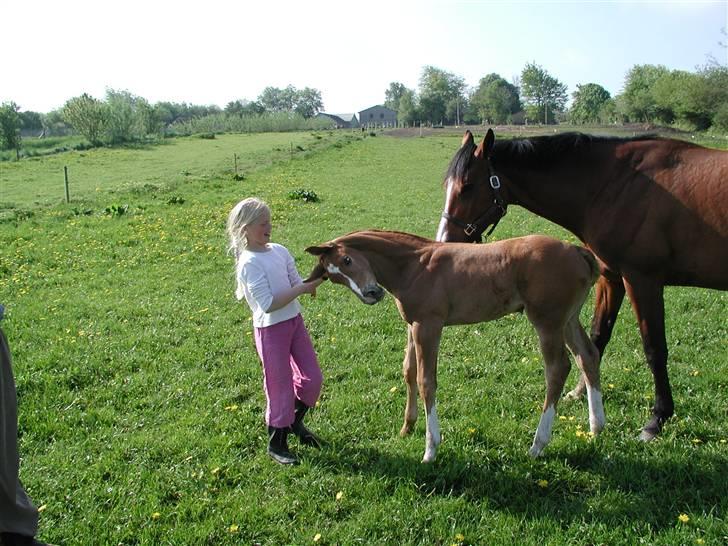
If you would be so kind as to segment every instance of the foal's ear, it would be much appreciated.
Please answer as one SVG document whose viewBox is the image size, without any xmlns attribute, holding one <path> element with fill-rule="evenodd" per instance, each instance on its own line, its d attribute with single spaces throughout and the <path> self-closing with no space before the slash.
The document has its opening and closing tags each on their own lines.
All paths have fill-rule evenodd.
<svg viewBox="0 0 728 546">
<path fill-rule="evenodd" d="M 474 143 L 474 139 L 473 135 L 470 130 L 466 130 L 461 143 L 461 147 L 465 146 L 467 144 L 472 144 Z"/>
<path fill-rule="evenodd" d="M 323 243 L 325 244 L 315 246 L 311 246 L 305 249 L 306 252 L 313 255 L 318 256 L 325 254 L 335 248 L 335 245 L 332 243 Z"/>
<path fill-rule="evenodd" d="M 307 278 L 302 282 L 309 282 L 321 278 L 328 279 L 327 272 L 323 266 L 319 262 L 314 268 Z"/>
</svg>

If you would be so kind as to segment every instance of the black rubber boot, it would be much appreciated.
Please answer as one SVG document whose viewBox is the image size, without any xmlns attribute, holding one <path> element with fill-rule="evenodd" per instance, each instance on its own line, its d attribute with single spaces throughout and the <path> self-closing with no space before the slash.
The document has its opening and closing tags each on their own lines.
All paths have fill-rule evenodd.
<svg viewBox="0 0 728 546">
<path fill-rule="evenodd" d="M 321 448 L 322 441 L 314 434 L 303 425 L 303 420 L 309 408 L 302 401 L 297 399 L 295 402 L 295 417 L 294 422 L 291 427 L 292 431 L 299 439 L 302 444 L 317 448 Z"/>
<path fill-rule="evenodd" d="M 284 465 L 292 465 L 299 464 L 299 460 L 289 451 L 287 439 L 290 429 L 289 427 L 279 428 L 268 426 L 269 444 L 268 443 L 267 454 L 277 462 Z"/>
</svg>

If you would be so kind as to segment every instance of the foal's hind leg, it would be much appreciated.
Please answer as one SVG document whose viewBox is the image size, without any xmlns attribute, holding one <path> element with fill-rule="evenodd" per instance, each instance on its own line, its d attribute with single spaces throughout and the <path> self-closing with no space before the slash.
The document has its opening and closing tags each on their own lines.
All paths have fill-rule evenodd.
<svg viewBox="0 0 728 546">
<path fill-rule="evenodd" d="M 537 329 L 542 353 L 544 359 L 546 382 L 546 396 L 542 413 L 529 454 L 534 457 L 539 456 L 550 440 L 553 423 L 556 413 L 556 406 L 560 397 L 571 366 L 564 341 L 564 336 L 562 330 L 552 331 Z"/>
<path fill-rule="evenodd" d="M 605 420 L 600 383 L 600 358 L 598 350 L 589 338 L 580 323 L 577 314 L 572 317 L 566 326 L 565 335 L 567 345 L 573 354 L 582 373 L 582 381 L 585 380 L 588 398 L 590 430 L 593 434 L 597 434 L 604 428 Z"/>
<path fill-rule="evenodd" d="M 407 395 L 404 417 L 404 423 L 400 432 L 400 436 L 405 436 L 412 432 L 417 419 L 417 398 L 418 394 L 417 385 L 417 362 L 412 333 L 412 327 L 408 325 L 407 330 L 407 342 L 403 364 L 403 377 L 406 385 Z"/>
<path fill-rule="evenodd" d="M 625 288 L 621 277 L 605 270 L 595 285 L 595 308 L 591 328 L 591 339 L 600 355 L 603 356 L 605 348 L 611 337 L 616 320 L 625 295 Z M 582 373 L 576 387 L 565 396 L 569 399 L 579 399 L 586 389 L 585 379 Z"/>
</svg>

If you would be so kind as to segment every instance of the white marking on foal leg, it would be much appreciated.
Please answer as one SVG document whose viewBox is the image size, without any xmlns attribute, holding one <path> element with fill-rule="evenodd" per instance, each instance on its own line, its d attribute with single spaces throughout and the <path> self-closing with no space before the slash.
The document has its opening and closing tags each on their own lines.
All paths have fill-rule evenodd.
<svg viewBox="0 0 728 546">
<path fill-rule="evenodd" d="M 331 264 L 327 265 L 327 271 L 331 274 L 336 274 L 340 275 L 346 279 L 348 283 L 351 290 L 357 295 L 361 298 L 365 298 L 364 297 L 358 285 L 350 277 L 343 273 L 341 271 L 338 267 Z"/>
<path fill-rule="evenodd" d="M 533 457 L 538 457 L 549 442 L 551 438 L 551 432 L 555 414 L 555 409 L 553 405 L 550 405 L 542 414 L 537 430 L 534 437 L 533 443 L 528 453 Z"/>
<path fill-rule="evenodd" d="M 441 442 L 441 436 L 439 422 L 435 405 L 433 404 L 430 412 L 427 416 L 426 423 L 426 448 L 422 463 L 429 463 L 434 461 L 436 457 L 437 447 Z"/>
<path fill-rule="evenodd" d="M 449 207 L 452 196 L 452 179 L 448 177 L 446 184 L 446 196 L 444 208 L 443 212 L 447 211 Z M 447 224 L 447 220 L 443 217 L 441 217 L 436 236 L 436 241 L 442 241 Z"/>
<path fill-rule="evenodd" d="M 604 427 L 606 422 L 601 393 L 598 389 L 589 387 L 587 392 L 589 411 L 590 430 L 594 434 L 598 434 Z"/>
</svg>

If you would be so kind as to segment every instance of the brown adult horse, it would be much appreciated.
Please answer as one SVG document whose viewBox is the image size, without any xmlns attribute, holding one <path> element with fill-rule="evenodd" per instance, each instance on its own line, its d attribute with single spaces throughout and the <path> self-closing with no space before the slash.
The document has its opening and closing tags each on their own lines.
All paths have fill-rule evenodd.
<svg viewBox="0 0 728 546">
<path fill-rule="evenodd" d="M 408 393 L 402 434 L 410 433 L 417 418 L 417 391 L 423 399 L 426 413 L 426 446 L 423 462 L 433 461 L 441 438 L 435 403 L 437 357 L 442 329 L 445 325 L 476 323 L 493 320 L 514 312 L 524 311 L 537 332 L 544 361 L 547 389 L 543 410 L 530 452 L 534 456 L 538 456 L 550 439 L 556 406 L 571 365 L 565 346 L 573 352 L 586 381 L 588 395 L 590 428 L 595 435 L 604 427 L 604 416 L 599 379 L 599 354 L 579 322 L 579 312 L 598 273 L 597 261 L 588 250 L 542 236 L 530 236 L 483 245 L 444 244 L 405 233 L 373 230 L 352 233 L 321 245 L 307 248 L 307 252 L 319 256 L 319 263 L 308 279 L 326 276 L 334 282 L 347 286 L 366 304 L 376 304 L 385 295 L 380 285 L 394 295 L 402 318 L 408 323 L 416 358 L 405 358 L 405 377 Z"/>
<path fill-rule="evenodd" d="M 644 350 L 655 384 L 655 403 L 652 416 L 639 436 L 645 441 L 654 438 L 675 410 L 666 368 L 668 353 L 665 334 L 663 288 L 669 284 L 728 290 L 728 152 L 713 150 L 682 141 L 650 137 L 628 139 L 597 137 L 576 133 L 497 142 L 489 129 L 482 143 L 476 147 L 472 134 L 468 131 L 446 174 L 446 205 L 437 235 L 438 241 L 476 241 L 505 214 L 507 204 L 517 204 L 570 230 L 598 256 L 602 275 L 596 285 L 596 305 L 591 336 L 601 355 L 608 343 L 626 290 L 639 324 Z M 583 390 L 582 383 L 572 392 L 579 395 Z"/>
</svg>

